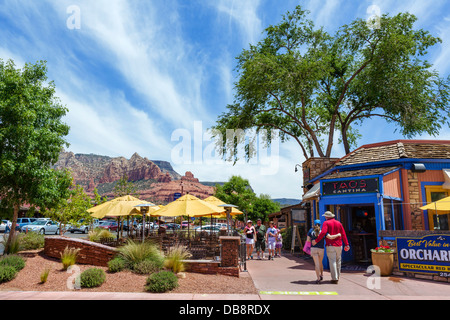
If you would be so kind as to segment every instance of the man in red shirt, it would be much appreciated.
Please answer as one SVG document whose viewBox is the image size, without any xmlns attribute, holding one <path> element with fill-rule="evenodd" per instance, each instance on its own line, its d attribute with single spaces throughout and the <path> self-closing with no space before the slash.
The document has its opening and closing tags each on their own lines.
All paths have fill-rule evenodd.
<svg viewBox="0 0 450 320">
<path fill-rule="evenodd" d="M 340 233 L 342 237 L 338 237 L 335 239 L 326 239 L 326 251 L 330 266 L 330 270 L 332 279 L 331 282 L 337 284 L 340 276 L 341 267 L 342 249 L 342 240 L 345 245 L 344 251 L 348 251 L 350 248 L 346 234 L 344 229 L 341 223 L 334 219 L 335 215 L 329 211 L 326 211 L 323 216 L 327 219 L 322 225 L 322 229 L 318 237 L 311 243 L 314 245 L 322 240 L 327 234 L 334 235 Z"/>
</svg>

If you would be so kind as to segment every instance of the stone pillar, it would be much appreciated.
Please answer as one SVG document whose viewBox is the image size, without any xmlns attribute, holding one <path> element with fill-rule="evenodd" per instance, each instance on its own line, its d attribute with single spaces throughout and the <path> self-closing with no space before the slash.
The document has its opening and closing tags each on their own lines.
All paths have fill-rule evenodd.
<svg viewBox="0 0 450 320">
<path fill-rule="evenodd" d="M 311 180 L 323 173 L 334 165 L 340 158 L 309 158 L 309 159 L 302 163 L 303 179 L 303 184 L 306 185 Z M 305 194 L 309 190 L 304 189 Z"/>
<path fill-rule="evenodd" d="M 218 239 L 220 239 L 222 256 L 221 257 L 221 267 L 237 267 L 239 262 L 239 252 L 241 240 L 240 236 L 223 236 Z"/>
</svg>

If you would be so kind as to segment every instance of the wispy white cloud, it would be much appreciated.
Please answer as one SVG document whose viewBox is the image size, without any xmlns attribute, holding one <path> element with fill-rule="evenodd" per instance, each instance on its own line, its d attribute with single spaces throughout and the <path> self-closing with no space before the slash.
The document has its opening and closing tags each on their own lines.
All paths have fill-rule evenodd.
<svg viewBox="0 0 450 320">
<path fill-rule="evenodd" d="M 261 4 L 261 0 L 221 0 L 210 3 L 220 13 L 225 15 L 228 19 L 230 29 L 232 24 L 237 24 L 239 32 L 233 35 L 242 39 L 243 44 L 246 48 L 250 44 L 255 44 L 260 39 L 263 29 L 260 18 L 258 14 L 258 10 Z"/>
</svg>

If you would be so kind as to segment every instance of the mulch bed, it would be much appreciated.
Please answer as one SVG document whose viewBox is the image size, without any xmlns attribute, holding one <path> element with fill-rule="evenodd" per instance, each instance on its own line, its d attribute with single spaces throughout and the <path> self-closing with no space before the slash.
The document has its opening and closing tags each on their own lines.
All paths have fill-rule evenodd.
<svg viewBox="0 0 450 320">
<path fill-rule="evenodd" d="M 0 291 L 71 291 L 67 286 L 68 279 L 73 279 L 76 273 L 70 273 L 62 269 L 62 263 L 57 259 L 47 257 L 43 255 L 43 249 L 18 253 L 26 259 L 26 266 L 17 274 L 16 278 L 6 283 L 0 284 Z M 178 293 L 213 294 L 255 294 L 257 291 L 251 278 L 249 277 L 234 277 L 222 275 L 209 275 L 193 273 L 186 273 L 186 278 L 179 279 L 179 287 L 170 293 Z M 128 271 L 124 271 L 116 273 L 109 273 L 106 267 L 95 267 L 105 270 L 106 274 L 106 280 L 99 288 L 83 288 L 78 291 L 95 292 L 145 292 L 145 285 L 148 275 L 141 275 Z M 40 276 L 46 267 L 51 270 L 46 283 L 40 284 Z M 80 273 L 94 266 L 89 265 L 78 265 Z"/>
</svg>

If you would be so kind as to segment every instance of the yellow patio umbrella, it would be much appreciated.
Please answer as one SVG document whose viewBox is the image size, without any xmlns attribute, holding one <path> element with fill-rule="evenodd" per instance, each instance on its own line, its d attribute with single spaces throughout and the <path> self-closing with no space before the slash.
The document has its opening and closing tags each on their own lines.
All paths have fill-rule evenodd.
<svg viewBox="0 0 450 320">
<path fill-rule="evenodd" d="M 225 212 L 225 209 L 216 206 L 200 199 L 190 194 L 187 194 L 168 204 L 162 208 L 154 212 L 150 213 L 151 216 L 161 216 L 170 217 L 183 216 L 196 217 L 205 216 L 213 214 L 221 214 Z"/>
<path fill-rule="evenodd" d="M 207 198 L 203 200 L 203 201 L 207 202 L 216 206 L 222 206 L 226 205 L 226 203 L 214 196 L 211 196 Z M 230 215 L 233 216 L 243 214 L 243 212 L 234 207 L 232 207 L 231 210 Z M 214 218 L 223 218 L 227 216 L 225 211 L 224 213 L 223 213 L 219 215 L 213 215 Z"/>
<path fill-rule="evenodd" d="M 136 206 L 140 204 L 144 204 L 148 202 L 129 195 L 125 196 L 119 197 L 94 207 L 87 210 L 91 215 L 92 217 L 96 218 L 101 219 L 105 217 L 114 217 L 127 216 L 135 212 L 139 215 L 140 213 L 136 211 Z"/>
<path fill-rule="evenodd" d="M 447 198 L 444 198 L 435 202 L 428 204 L 422 207 L 419 208 L 422 210 L 426 210 L 445 211 L 450 211 L 450 197 L 445 197 Z"/>
</svg>

